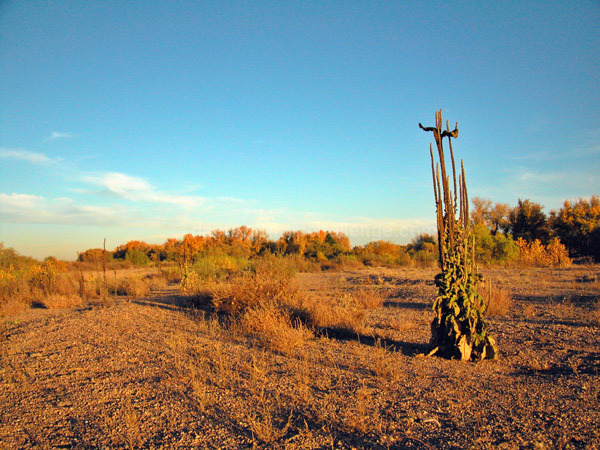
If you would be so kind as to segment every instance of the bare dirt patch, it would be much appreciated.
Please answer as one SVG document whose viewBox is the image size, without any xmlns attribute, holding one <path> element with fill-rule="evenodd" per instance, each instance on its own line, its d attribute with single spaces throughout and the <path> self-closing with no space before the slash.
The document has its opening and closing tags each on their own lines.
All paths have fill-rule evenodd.
<svg viewBox="0 0 600 450">
<path fill-rule="evenodd" d="M 597 448 L 600 444 L 600 329 L 595 321 L 600 297 L 600 267 L 589 266 L 566 269 L 489 269 L 483 274 L 514 297 L 508 313 L 487 319 L 501 351 L 500 359 L 474 364 L 423 356 L 430 336 L 431 304 L 435 293 L 433 269 L 359 269 L 343 272 L 300 274 L 295 279 L 303 291 L 324 302 L 335 301 L 347 293 L 365 301 L 359 334 L 317 332 L 302 345 L 283 353 L 242 332 L 238 325 L 212 313 L 208 305 L 198 310 L 172 286 L 139 300 L 117 300 L 107 305 L 56 310 L 33 310 L 4 320 L 0 348 L 0 448 L 12 448 L 300 448 Z M 368 302 L 369 292 L 382 301 Z"/>
</svg>

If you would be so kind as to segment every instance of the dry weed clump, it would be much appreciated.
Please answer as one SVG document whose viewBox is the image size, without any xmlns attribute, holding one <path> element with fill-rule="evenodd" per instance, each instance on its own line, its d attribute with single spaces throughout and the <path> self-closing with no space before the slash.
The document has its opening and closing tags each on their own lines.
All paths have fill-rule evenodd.
<svg viewBox="0 0 600 450">
<path fill-rule="evenodd" d="M 212 292 L 212 301 L 216 310 L 234 316 L 238 316 L 249 309 L 268 304 L 290 305 L 296 303 L 296 299 L 299 295 L 299 289 L 291 282 L 296 272 L 294 267 L 286 260 L 278 258 L 267 258 L 256 263 L 253 271 L 243 272 L 224 282 L 214 284 Z"/>
<path fill-rule="evenodd" d="M 46 308 L 51 309 L 67 308 L 79 306 L 83 303 L 83 299 L 77 295 L 50 294 L 50 295 L 44 297 L 39 301 L 42 306 Z"/>
<path fill-rule="evenodd" d="M 14 315 L 24 311 L 30 307 L 57 308 L 75 306 L 81 304 L 80 290 L 78 281 L 72 273 L 64 272 L 64 266 L 61 262 L 50 259 L 41 264 L 31 264 L 26 267 L 18 269 L 11 267 L 0 269 L 0 317 Z"/>
<path fill-rule="evenodd" d="M 403 373 L 398 368 L 399 361 L 396 353 L 391 351 L 383 345 L 379 339 L 376 341 L 372 351 L 371 359 L 372 369 L 376 376 L 389 381 L 397 381 L 401 379 Z"/>
<path fill-rule="evenodd" d="M 491 288 L 491 283 L 490 281 L 488 291 L 485 297 L 485 315 L 488 317 L 506 315 L 513 305 L 513 300 L 511 294 L 507 291 L 498 287 Z"/>
<path fill-rule="evenodd" d="M 124 280 L 117 290 L 117 294 L 122 295 L 126 295 L 134 298 L 138 298 L 146 296 L 150 294 L 150 289 L 147 283 L 143 280 L 139 278 L 129 277 Z"/>
<path fill-rule="evenodd" d="M 253 436 L 254 446 L 259 442 L 269 445 L 274 443 L 279 440 L 286 434 L 292 423 L 293 411 L 288 415 L 286 420 L 283 419 L 280 409 L 281 401 L 276 393 L 268 395 L 263 388 L 258 397 L 259 404 L 256 411 L 246 412 L 246 418 Z"/>
<path fill-rule="evenodd" d="M 381 290 L 377 289 L 371 289 L 364 287 L 356 290 L 351 293 L 350 297 L 350 301 L 354 303 L 357 307 L 365 309 L 374 309 L 378 308 L 382 306 L 385 300 L 384 296 Z"/>
<path fill-rule="evenodd" d="M 234 324 L 238 326 L 241 333 L 257 340 L 263 346 L 285 354 L 293 353 L 295 349 L 302 347 L 312 336 L 312 332 L 298 319 L 293 317 L 293 305 L 299 302 L 300 293 L 296 285 L 291 282 L 295 271 L 284 262 L 273 259 L 259 262 L 255 267 L 254 272 L 245 272 L 224 282 L 212 284 L 210 295 L 212 303 L 216 310 L 234 318 Z"/>
<path fill-rule="evenodd" d="M 167 283 L 171 284 L 172 283 L 177 283 L 177 284 L 181 283 L 182 279 L 182 275 L 180 270 L 176 267 L 168 267 L 170 268 L 165 268 L 161 269 L 161 273 L 166 282 Z"/>
<path fill-rule="evenodd" d="M 306 342 L 313 337 L 312 332 L 301 323 L 298 319 L 293 320 L 288 310 L 282 308 L 275 304 L 271 303 L 248 309 L 240 319 L 240 324 L 242 332 L 253 337 L 264 346 L 271 349 L 287 355 L 294 354 L 295 351 L 305 346 Z"/>
<path fill-rule="evenodd" d="M 364 320 L 366 316 L 365 309 L 358 306 L 356 301 L 351 294 L 342 294 L 326 300 L 316 298 L 312 296 L 306 296 L 302 298 L 300 303 L 296 306 L 295 313 L 310 325 L 322 330 L 345 334 L 363 334 L 366 330 Z"/>
<path fill-rule="evenodd" d="M 263 305 L 276 304 L 289 304 L 294 302 L 293 298 L 298 295 L 298 291 L 296 287 L 291 284 L 291 280 L 284 278 L 272 277 L 268 272 L 262 273 L 244 273 L 231 279 L 226 282 L 213 284 L 212 293 L 212 303 L 216 310 L 232 316 L 238 316 L 250 309 L 259 307 Z"/>
<path fill-rule="evenodd" d="M 163 276 L 156 274 L 133 275 L 120 279 L 107 279 L 107 290 L 109 294 L 117 296 L 125 296 L 135 298 L 141 298 L 149 295 L 151 291 L 154 291 L 162 289 L 166 286 L 167 281 Z M 104 282 L 97 281 L 100 285 Z"/>
</svg>

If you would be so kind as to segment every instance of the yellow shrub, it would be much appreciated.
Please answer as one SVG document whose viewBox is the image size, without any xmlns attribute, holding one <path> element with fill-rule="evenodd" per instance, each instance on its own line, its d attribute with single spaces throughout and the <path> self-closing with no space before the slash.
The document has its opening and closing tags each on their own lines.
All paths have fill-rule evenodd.
<svg viewBox="0 0 600 450">
<path fill-rule="evenodd" d="M 567 267 L 571 265 L 572 261 L 568 256 L 568 252 L 565 247 L 558 238 L 553 239 L 546 247 L 537 239 L 530 243 L 521 238 L 516 241 L 519 252 L 519 261 L 526 264 L 541 267 Z"/>
</svg>

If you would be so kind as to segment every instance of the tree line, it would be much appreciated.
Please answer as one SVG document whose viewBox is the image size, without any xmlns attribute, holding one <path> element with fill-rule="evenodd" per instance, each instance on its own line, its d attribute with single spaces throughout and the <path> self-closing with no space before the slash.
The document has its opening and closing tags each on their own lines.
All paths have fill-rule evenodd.
<svg viewBox="0 0 600 450">
<path fill-rule="evenodd" d="M 118 246 L 115 250 L 106 252 L 102 249 L 90 249 L 78 254 L 78 260 L 82 262 L 98 262 L 103 258 L 128 261 L 135 265 L 144 265 L 152 262 L 175 261 L 185 265 L 191 264 L 203 257 L 222 255 L 245 260 L 268 253 L 279 255 L 294 255 L 316 262 L 356 262 L 368 265 L 403 265 L 416 262 L 426 264 L 435 262 L 437 258 L 436 238 L 427 234 L 418 235 L 409 245 L 401 245 L 386 241 L 373 241 L 361 246 L 351 247 L 349 238 L 344 233 L 322 230 L 316 232 L 286 231 L 276 240 L 272 240 L 265 231 L 242 226 L 227 231 L 215 230 L 207 235 L 185 234 L 182 239 L 169 238 L 162 244 L 149 244 L 143 241 L 134 240 Z M 505 262 L 517 259 L 526 252 L 538 251 L 559 253 L 563 247 L 570 257 L 600 261 L 600 197 L 593 196 L 589 199 L 580 199 L 575 202 L 565 201 L 562 209 L 545 214 L 541 205 L 528 199 L 519 200 L 515 207 L 477 197 L 472 200 L 471 220 L 476 241 L 477 260 L 483 263 Z"/>
<path fill-rule="evenodd" d="M 544 213 L 542 205 L 527 199 L 519 199 L 517 205 L 512 208 L 507 204 L 499 203 L 493 203 L 489 200 L 478 198 L 473 199 L 471 216 L 477 238 L 481 243 L 493 241 L 499 243 L 507 250 L 510 246 L 510 241 L 530 244 L 538 241 L 541 245 L 548 246 L 557 241 L 564 245 L 572 258 L 582 258 L 600 262 L 600 196 L 593 196 L 589 199 L 580 199 L 574 202 L 567 200 L 558 211 L 552 210 L 548 215 Z"/>
</svg>

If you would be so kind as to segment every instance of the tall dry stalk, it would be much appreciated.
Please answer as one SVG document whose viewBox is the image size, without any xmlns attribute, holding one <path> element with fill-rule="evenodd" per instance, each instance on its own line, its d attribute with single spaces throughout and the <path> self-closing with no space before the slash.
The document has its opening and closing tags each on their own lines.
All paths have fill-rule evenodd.
<svg viewBox="0 0 600 450">
<path fill-rule="evenodd" d="M 438 291 L 433 307 L 436 315 L 431 324 L 432 335 L 430 343 L 432 348 L 430 355 L 435 354 L 449 358 L 457 358 L 463 360 L 478 360 L 496 357 L 497 349 L 494 339 L 487 333 L 487 326 L 483 318 L 486 306 L 484 299 L 477 293 L 477 285 L 482 279 L 475 263 L 475 243 L 469 223 L 469 208 L 464 166 L 462 160 L 458 180 L 451 138 L 458 138 L 458 127 L 451 132 L 447 121 L 446 130 L 442 131 L 442 110 L 436 112 L 436 127 L 423 127 L 419 122 L 419 127 L 425 131 L 433 133 L 438 152 L 438 162 L 435 161 L 432 145 L 430 144 L 431 165 L 437 218 L 439 261 L 441 272 L 434 278 Z M 452 176 L 453 190 L 450 186 L 450 175 L 447 171 L 443 145 L 443 140 L 447 136 L 452 167 Z"/>
</svg>

